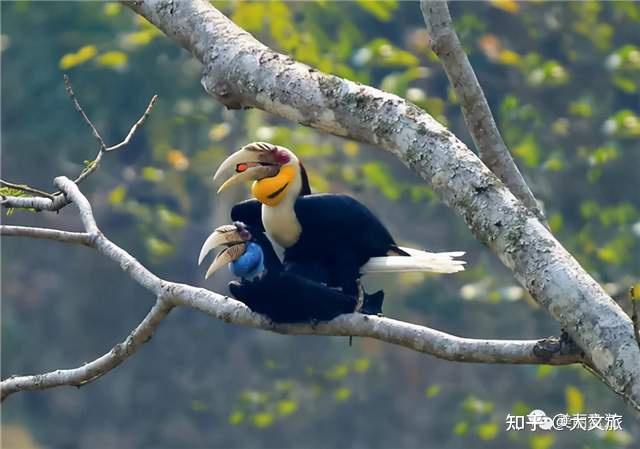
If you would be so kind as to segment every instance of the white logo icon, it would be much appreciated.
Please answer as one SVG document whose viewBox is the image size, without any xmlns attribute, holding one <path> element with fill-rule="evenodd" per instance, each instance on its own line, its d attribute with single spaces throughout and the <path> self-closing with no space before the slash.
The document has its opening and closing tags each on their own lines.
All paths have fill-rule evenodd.
<svg viewBox="0 0 640 449">
<path fill-rule="evenodd" d="M 530 430 L 534 431 L 538 429 L 545 430 L 551 430 L 553 427 L 553 419 L 547 416 L 543 410 L 535 409 L 530 412 L 527 416 L 527 423 L 533 428 Z"/>
</svg>

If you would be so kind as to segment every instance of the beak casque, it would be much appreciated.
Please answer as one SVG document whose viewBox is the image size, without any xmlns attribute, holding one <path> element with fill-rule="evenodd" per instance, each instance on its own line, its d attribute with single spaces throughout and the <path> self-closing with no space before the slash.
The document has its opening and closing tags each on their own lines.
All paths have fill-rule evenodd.
<svg viewBox="0 0 640 449">
<path fill-rule="evenodd" d="M 224 160 L 214 175 L 214 182 L 220 179 L 223 174 L 233 169 L 235 174 L 228 178 L 220 187 L 216 193 L 220 193 L 230 186 L 245 181 L 253 181 L 277 175 L 280 167 L 274 156 L 277 149 L 274 145 L 261 142 L 256 142 L 247 145 Z"/>
<path fill-rule="evenodd" d="M 201 249 L 198 260 L 199 266 L 210 251 L 219 246 L 226 246 L 215 258 L 205 274 L 205 280 L 216 271 L 227 264 L 236 260 L 244 254 L 246 249 L 245 239 L 240 234 L 240 232 L 235 225 L 225 225 L 216 229 L 206 240 Z"/>
</svg>

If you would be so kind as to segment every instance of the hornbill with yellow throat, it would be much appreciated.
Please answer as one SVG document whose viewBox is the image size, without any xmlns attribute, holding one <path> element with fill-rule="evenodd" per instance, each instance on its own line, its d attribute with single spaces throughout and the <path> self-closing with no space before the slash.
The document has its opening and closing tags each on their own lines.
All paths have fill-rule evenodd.
<svg viewBox="0 0 640 449">
<path fill-rule="evenodd" d="M 381 310 L 383 291 L 361 297 L 346 294 L 338 289 L 330 288 L 322 281 L 327 272 L 318 269 L 314 273 L 316 280 L 299 275 L 290 270 L 285 270 L 266 235 L 261 231 L 255 231 L 240 221 L 229 225 L 220 226 L 208 237 L 199 256 L 199 265 L 212 248 L 221 246 L 225 247 L 217 255 L 206 273 L 206 277 L 228 263 L 230 271 L 242 280 L 230 282 L 229 289 L 231 294 L 255 312 L 265 315 L 274 322 L 286 323 L 330 320 L 341 314 L 356 312 L 375 314 Z"/>
<path fill-rule="evenodd" d="M 245 146 L 225 160 L 214 175 L 214 181 L 233 168 L 234 174 L 223 183 L 217 193 L 243 181 L 253 181 L 252 192 L 257 200 L 249 200 L 236 204 L 231 211 L 232 220 L 241 221 L 258 230 L 264 229 L 269 238 L 283 248 L 285 265 L 311 278 L 316 267 L 326 271 L 326 281 L 329 286 L 341 288 L 345 294 L 356 295 L 359 291 L 359 279 L 363 273 L 379 272 L 419 271 L 443 273 L 457 272 L 464 269 L 464 261 L 454 259 L 464 252 L 432 253 L 398 246 L 386 228 L 368 208 L 350 196 L 342 194 L 311 194 L 309 183 L 304 168 L 294 153 L 286 148 L 263 142 L 255 142 Z"/>
</svg>

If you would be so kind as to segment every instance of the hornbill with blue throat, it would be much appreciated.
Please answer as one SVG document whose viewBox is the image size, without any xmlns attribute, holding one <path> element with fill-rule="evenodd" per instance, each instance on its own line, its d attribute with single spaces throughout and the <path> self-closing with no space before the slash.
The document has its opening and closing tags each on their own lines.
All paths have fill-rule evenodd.
<svg viewBox="0 0 640 449">
<path fill-rule="evenodd" d="M 327 273 L 320 270 L 314 271 L 315 280 L 299 275 L 293 270 L 285 270 L 266 235 L 261 231 L 254 231 L 242 222 L 219 227 L 207 238 L 199 257 L 199 265 L 211 249 L 221 246 L 225 248 L 217 255 L 206 273 L 206 278 L 227 263 L 231 272 L 242 280 L 230 282 L 229 289 L 231 294 L 255 312 L 265 315 L 274 322 L 286 323 L 330 320 L 341 314 L 356 312 L 375 314 L 380 310 L 383 296 L 383 291 L 361 297 L 346 294 L 323 283 L 323 276 Z"/>
<path fill-rule="evenodd" d="M 269 238 L 284 249 L 284 262 L 287 267 L 299 270 L 300 274 L 312 277 L 315 269 L 319 267 L 326 272 L 326 281 L 329 286 L 341 288 L 345 294 L 356 295 L 360 289 L 359 282 L 361 275 L 374 272 L 420 271 L 442 273 L 451 273 L 464 270 L 464 261 L 454 259 L 464 252 L 432 253 L 398 246 L 386 228 L 368 208 L 350 196 L 342 194 L 312 194 L 304 167 L 294 153 L 287 148 L 263 142 L 255 142 L 245 146 L 225 160 L 214 175 L 214 181 L 232 169 L 234 173 L 219 188 L 218 193 L 233 185 L 246 181 L 253 181 L 252 192 L 257 200 L 248 200 L 237 204 L 232 208 L 231 217 L 233 221 L 242 221 L 258 230 L 264 229 Z"/>
</svg>

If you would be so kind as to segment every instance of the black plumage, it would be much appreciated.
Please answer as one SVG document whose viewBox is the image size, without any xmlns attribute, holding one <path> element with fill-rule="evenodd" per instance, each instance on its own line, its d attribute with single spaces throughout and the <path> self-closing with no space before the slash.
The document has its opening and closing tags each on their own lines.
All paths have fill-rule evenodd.
<svg viewBox="0 0 640 449">
<path fill-rule="evenodd" d="M 297 242 L 284 251 L 284 264 L 292 266 L 315 267 L 326 271 L 326 281 L 329 285 L 341 288 L 346 294 L 358 294 L 357 280 L 361 277 L 360 268 L 372 257 L 381 257 L 389 255 L 408 255 L 396 245 L 388 230 L 367 207 L 352 197 L 341 194 L 311 194 L 298 197 L 295 202 L 294 211 L 302 230 Z M 261 216 L 261 203 L 256 200 L 248 200 L 237 204 L 232 208 L 231 215 L 232 219 L 242 221 L 257 229 L 264 229 Z"/>
<path fill-rule="evenodd" d="M 299 263 L 293 264 L 281 263 L 266 235 L 257 228 L 249 227 L 253 242 L 258 244 L 263 250 L 265 273 L 254 280 L 233 281 L 229 285 L 230 293 L 237 299 L 243 302 L 252 310 L 266 316 L 275 322 L 286 323 L 330 320 L 341 314 L 354 312 L 358 303 L 358 296 L 346 294 L 337 289 L 325 285 L 327 272 L 314 263 L 307 265 Z M 365 295 L 361 312 L 375 314 L 380 313 L 384 292 L 379 291 L 371 295 Z"/>
</svg>

